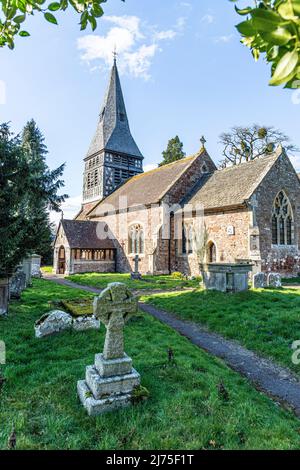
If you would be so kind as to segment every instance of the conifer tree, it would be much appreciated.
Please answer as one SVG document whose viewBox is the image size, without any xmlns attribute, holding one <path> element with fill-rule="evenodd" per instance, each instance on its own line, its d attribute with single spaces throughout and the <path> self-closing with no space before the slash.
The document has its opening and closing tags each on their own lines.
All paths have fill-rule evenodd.
<svg viewBox="0 0 300 470">
<path fill-rule="evenodd" d="M 186 154 L 183 150 L 183 144 L 180 140 L 178 136 L 177 136 L 172 139 L 169 140 L 168 145 L 166 150 L 162 152 L 163 160 L 158 166 L 162 166 L 176 161 L 184 158 Z"/>
</svg>

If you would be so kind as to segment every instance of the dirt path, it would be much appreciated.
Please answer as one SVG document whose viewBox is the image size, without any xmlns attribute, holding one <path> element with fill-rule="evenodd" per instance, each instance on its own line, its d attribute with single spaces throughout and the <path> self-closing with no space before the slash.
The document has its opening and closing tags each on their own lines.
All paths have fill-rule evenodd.
<svg viewBox="0 0 300 470">
<path fill-rule="evenodd" d="M 173 314 L 158 309 L 151 305 L 140 302 L 140 309 L 156 318 L 190 340 L 192 343 L 213 355 L 224 360 L 227 365 L 234 370 L 244 376 L 258 389 L 279 402 L 287 405 L 294 410 L 296 414 L 300 417 L 300 383 L 297 377 L 289 370 L 280 366 L 274 362 L 270 360 L 262 358 L 255 353 L 243 347 L 238 343 L 234 341 L 226 339 L 220 335 L 211 332 L 195 323 L 182 320 Z M 101 289 L 94 288 L 80 285 L 56 276 L 48 276 L 44 278 L 62 285 L 83 290 L 97 294 L 101 293 Z"/>
</svg>

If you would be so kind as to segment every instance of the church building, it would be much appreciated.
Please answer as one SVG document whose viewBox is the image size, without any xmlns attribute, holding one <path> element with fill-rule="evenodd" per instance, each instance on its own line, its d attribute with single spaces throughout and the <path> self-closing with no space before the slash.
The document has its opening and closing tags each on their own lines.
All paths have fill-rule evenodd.
<svg viewBox="0 0 300 470">
<path fill-rule="evenodd" d="M 204 138 L 200 150 L 194 155 L 147 172 L 143 173 L 143 157 L 131 133 L 119 77 L 116 60 L 114 60 L 107 92 L 99 117 L 95 134 L 84 161 L 83 202 L 81 210 L 73 221 L 62 220 L 58 228 L 54 251 L 54 269 L 56 273 L 67 274 L 82 272 L 133 272 L 137 254 L 140 273 L 145 274 L 166 274 L 177 271 L 190 275 L 199 275 L 201 263 L 252 263 L 253 271 L 280 272 L 287 276 L 300 273 L 300 182 L 293 166 L 283 148 L 279 146 L 275 152 L 249 162 L 223 169 L 218 169 L 206 150 Z"/>
</svg>

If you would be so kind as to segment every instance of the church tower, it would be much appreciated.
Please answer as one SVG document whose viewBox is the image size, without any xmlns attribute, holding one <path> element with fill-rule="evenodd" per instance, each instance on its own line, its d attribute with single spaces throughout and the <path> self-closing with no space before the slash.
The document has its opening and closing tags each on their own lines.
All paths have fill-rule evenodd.
<svg viewBox="0 0 300 470">
<path fill-rule="evenodd" d="M 120 80 L 115 57 L 112 69 L 108 88 L 100 114 L 96 132 L 89 148 L 86 158 L 84 159 L 85 165 L 83 187 L 83 204 L 102 199 L 110 194 L 121 184 L 129 178 L 135 175 L 143 172 L 143 157 L 132 136 L 129 126 Z"/>
</svg>

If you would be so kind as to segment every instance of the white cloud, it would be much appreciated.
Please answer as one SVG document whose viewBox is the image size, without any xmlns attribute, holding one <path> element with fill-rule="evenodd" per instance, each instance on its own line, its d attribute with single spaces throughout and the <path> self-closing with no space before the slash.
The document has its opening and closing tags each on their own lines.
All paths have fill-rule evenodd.
<svg viewBox="0 0 300 470">
<path fill-rule="evenodd" d="M 212 24 L 214 21 L 214 16 L 210 14 L 208 14 L 204 15 L 201 19 L 201 23 L 202 22 L 209 24 Z"/>
<path fill-rule="evenodd" d="M 61 208 L 63 212 L 63 217 L 66 219 L 73 219 L 79 211 L 81 207 L 82 201 L 82 197 L 80 194 L 79 196 L 71 197 L 66 200 L 61 206 Z M 58 213 L 54 211 L 50 212 L 50 220 L 57 225 L 58 225 L 61 218 L 61 213 Z"/>
<path fill-rule="evenodd" d="M 232 34 L 228 35 L 226 35 L 220 36 L 215 39 L 215 43 L 226 43 L 224 44 L 231 42 L 232 38 L 233 40 L 234 35 Z"/>
<path fill-rule="evenodd" d="M 177 35 L 179 33 L 174 30 L 170 29 L 170 30 L 156 32 L 154 35 L 154 40 L 160 41 L 161 40 L 171 40 L 175 38 Z"/>
<path fill-rule="evenodd" d="M 102 68 L 103 64 L 107 67 L 111 66 L 113 58 L 113 52 L 115 48 L 118 53 L 118 62 L 120 73 L 127 73 L 135 77 L 142 77 L 146 80 L 150 78 L 150 69 L 155 55 L 162 50 L 159 45 L 162 41 L 173 40 L 183 32 L 187 19 L 182 17 L 178 19 L 174 28 L 164 30 L 160 30 L 155 26 L 142 23 L 140 18 L 136 16 L 107 16 L 103 19 L 112 26 L 110 28 L 105 35 L 99 35 L 91 34 L 78 38 L 77 43 L 78 50 L 81 51 L 81 59 L 88 64 L 91 71 Z"/>
</svg>

